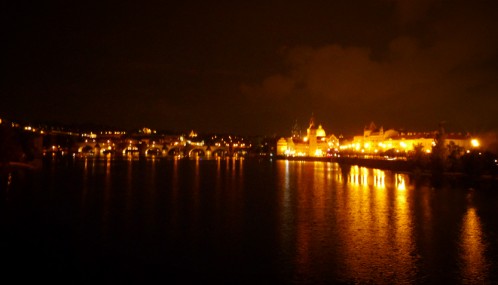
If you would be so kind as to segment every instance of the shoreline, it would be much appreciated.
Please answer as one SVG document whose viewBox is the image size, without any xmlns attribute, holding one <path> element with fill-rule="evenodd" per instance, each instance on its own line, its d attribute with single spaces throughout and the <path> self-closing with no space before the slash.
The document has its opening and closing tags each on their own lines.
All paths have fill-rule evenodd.
<svg viewBox="0 0 498 285">
<path fill-rule="evenodd" d="M 473 175 L 467 174 L 463 172 L 450 172 L 446 171 L 439 174 L 436 174 L 427 169 L 422 169 L 414 167 L 413 162 L 409 160 L 386 160 L 346 157 L 296 157 L 276 156 L 276 160 L 303 161 L 310 161 L 333 162 L 337 163 L 342 167 L 360 166 L 361 167 L 373 168 L 410 174 L 421 176 L 429 176 L 462 177 L 466 177 L 475 179 L 496 180 L 498 181 L 498 175 L 485 174 Z"/>
</svg>

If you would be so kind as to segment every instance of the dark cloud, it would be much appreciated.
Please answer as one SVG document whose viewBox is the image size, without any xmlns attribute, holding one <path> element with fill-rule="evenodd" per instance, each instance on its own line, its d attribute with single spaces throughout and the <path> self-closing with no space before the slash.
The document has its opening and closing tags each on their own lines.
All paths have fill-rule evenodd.
<svg viewBox="0 0 498 285">
<path fill-rule="evenodd" d="M 268 96 L 264 102 L 275 106 L 275 110 L 289 120 L 292 115 L 285 110 L 299 111 L 309 113 L 313 111 L 335 132 L 360 131 L 361 126 L 372 120 L 390 127 L 404 127 L 410 129 L 435 128 L 440 121 L 448 121 L 462 131 L 473 131 L 485 128 L 497 128 L 495 116 L 498 112 L 498 68 L 496 61 L 498 48 L 496 19 L 486 10 L 486 6 L 468 8 L 465 4 L 458 5 L 452 2 L 437 18 L 431 21 L 430 30 L 418 34 L 402 33 L 388 42 L 385 53 L 381 58 L 375 57 L 369 47 L 326 44 L 316 47 L 304 46 L 291 48 L 283 55 L 289 69 L 282 73 L 270 75 L 259 84 L 251 87 L 243 86 L 243 91 L 252 99 L 262 100 L 261 96 Z M 397 1 L 399 17 L 405 20 L 401 24 L 423 20 L 431 9 L 430 1 Z M 296 105 L 289 104 L 294 96 L 301 96 Z"/>
<path fill-rule="evenodd" d="M 354 134 L 371 121 L 383 126 L 422 130 L 434 129 L 443 119 L 462 131 L 482 131 L 498 128 L 496 117 L 498 102 L 498 19 L 494 1 L 396 0 L 359 1 L 269 1 L 245 3 L 230 1 L 207 2 L 187 1 L 172 3 L 101 5 L 59 3 L 51 1 L 30 5 L 11 2 L 2 12 L 2 30 L 5 36 L 4 73 L 1 88 L 4 103 L 0 105 L 0 115 L 29 120 L 54 119 L 70 122 L 89 121 L 112 124 L 124 128 L 147 126 L 158 129 L 233 132 L 245 134 L 287 134 L 296 118 L 304 126 L 312 111 L 326 129 L 336 133 Z"/>
</svg>

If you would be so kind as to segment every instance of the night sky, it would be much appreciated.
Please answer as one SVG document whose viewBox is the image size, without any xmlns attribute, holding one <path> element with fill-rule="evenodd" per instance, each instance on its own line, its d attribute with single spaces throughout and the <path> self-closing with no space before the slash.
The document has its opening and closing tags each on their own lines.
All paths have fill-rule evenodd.
<svg viewBox="0 0 498 285">
<path fill-rule="evenodd" d="M 498 130 L 498 1 L 441 0 L 301 1 L 223 1 L 95 1 L 5 1 L 1 7 L 2 53 L 2 72 L 0 116 L 16 120 L 103 124 L 125 129 L 148 127 L 159 130 L 211 132 L 255 135 L 288 134 L 296 119 L 304 129 L 312 112 L 328 133 L 349 135 L 361 133 L 364 126 L 373 121 L 380 126 L 418 131 L 435 130 L 441 121 L 456 131 L 477 133 Z"/>
</svg>

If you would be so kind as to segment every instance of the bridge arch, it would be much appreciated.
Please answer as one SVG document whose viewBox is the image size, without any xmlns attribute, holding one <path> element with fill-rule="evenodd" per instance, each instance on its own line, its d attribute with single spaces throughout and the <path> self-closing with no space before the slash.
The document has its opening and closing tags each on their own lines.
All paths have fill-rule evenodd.
<svg viewBox="0 0 498 285">
<path fill-rule="evenodd" d="M 182 146 L 174 146 L 172 147 L 167 149 L 166 153 L 168 156 L 172 156 L 183 155 L 184 153 L 184 147 Z"/>
<path fill-rule="evenodd" d="M 206 147 L 194 147 L 189 150 L 188 151 L 187 153 L 189 157 L 196 156 L 205 156 L 206 154 Z"/>
<path fill-rule="evenodd" d="M 157 147 L 150 147 L 145 150 L 145 155 L 160 155 L 164 152 L 163 151 L 161 148 Z"/>
<path fill-rule="evenodd" d="M 211 155 L 216 156 L 224 156 L 228 155 L 229 149 L 225 147 L 213 147 L 215 148 L 211 148 Z"/>
<path fill-rule="evenodd" d="M 87 142 L 80 144 L 78 147 L 78 153 L 96 153 L 97 151 L 97 144 L 94 142 Z"/>
</svg>

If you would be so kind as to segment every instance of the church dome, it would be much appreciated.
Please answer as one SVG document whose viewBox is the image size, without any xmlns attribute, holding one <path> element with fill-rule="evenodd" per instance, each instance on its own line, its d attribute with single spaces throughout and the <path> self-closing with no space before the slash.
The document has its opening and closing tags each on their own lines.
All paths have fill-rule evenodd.
<svg viewBox="0 0 498 285">
<path fill-rule="evenodd" d="M 320 124 L 317 129 L 316 134 L 317 137 L 324 137 L 326 136 L 326 132 L 325 131 L 322 127 L 321 124 Z"/>
</svg>

